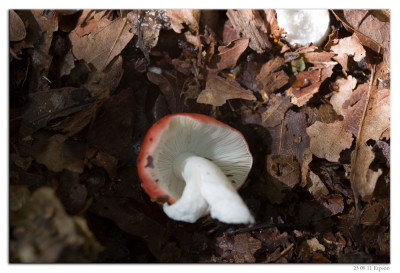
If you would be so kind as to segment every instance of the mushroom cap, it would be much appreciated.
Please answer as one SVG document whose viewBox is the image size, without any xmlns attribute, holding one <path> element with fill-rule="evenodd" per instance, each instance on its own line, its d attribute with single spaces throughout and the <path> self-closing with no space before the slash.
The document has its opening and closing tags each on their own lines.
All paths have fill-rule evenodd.
<svg viewBox="0 0 400 273">
<path fill-rule="evenodd" d="M 232 183 L 236 189 L 243 185 L 251 168 L 253 159 L 246 141 L 243 135 L 237 130 L 229 126 L 206 115 L 190 113 L 179 113 L 177 114 L 167 115 L 155 123 L 148 131 L 142 143 L 137 162 L 138 173 L 141 180 L 143 188 L 153 201 L 167 202 L 172 204 L 179 199 L 186 185 L 184 180 L 175 176 L 173 169 L 174 160 L 180 154 L 184 152 L 190 152 L 198 156 L 204 157 L 217 165 L 224 173 Z"/>
<path fill-rule="evenodd" d="M 311 42 L 317 46 L 321 45 L 322 43 L 329 34 L 331 30 L 330 25 L 330 20 L 329 11 L 326 9 L 277 9 L 277 18 L 279 27 L 284 29 L 287 33 L 286 40 L 291 44 L 297 43 L 301 45 L 305 45 Z"/>
</svg>

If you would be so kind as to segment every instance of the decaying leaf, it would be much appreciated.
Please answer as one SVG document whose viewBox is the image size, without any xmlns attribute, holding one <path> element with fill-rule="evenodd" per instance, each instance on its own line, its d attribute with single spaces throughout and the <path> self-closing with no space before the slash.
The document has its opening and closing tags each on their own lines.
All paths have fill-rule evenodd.
<svg viewBox="0 0 400 273">
<path fill-rule="evenodd" d="M 254 255 L 256 251 L 260 249 L 262 245 L 261 241 L 253 237 L 248 233 L 243 233 L 236 235 L 231 239 L 229 235 L 224 234 L 223 236 L 217 238 L 218 246 L 222 254 L 221 256 L 225 261 L 239 263 L 253 263 L 256 261 Z"/>
<path fill-rule="evenodd" d="M 279 181 L 282 185 L 281 187 L 281 191 L 288 188 L 292 188 L 300 182 L 300 168 L 299 163 L 294 156 L 282 156 L 268 155 L 267 160 L 267 170 L 268 174 L 272 176 L 275 180 Z"/>
<path fill-rule="evenodd" d="M 346 79 L 342 78 L 337 79 L 335 83 L 338 87 L 338 89 L 336 93 L 331 97 L 330 102 L 332 105 L 337 114 L 344 116 L 346 116 L 346 113 L 344 108 L 343 110 L 343 106 L 346 101 L 349 100 L 355 87 L 356 87 L 357 81 L 354 77 L 350 76 Z"/>
<path fill-rule="evenodd" d="M 375 157 L 371 147 L 366 142 L 371 139 L 377 141 L 381 138 L 383 133 L 390 127 L 390 90 L 372 87 L 370 90 L 369 100 L 363 116 L 360 122 L 359 133 L 357 140 L 356 149 L 352 152 L 351 161 L 351 166 L 352 166 L 350 179 L 351 179 L 353 191 L 354 191 L 356 196 L 360 196 L 364 199 L 369 199 L 372 195 L 378 178 L 381 174 L 383 170 L 372 171 L 369 167 Z"/>
<path fill-rule="evenodd" d="M 361 61 L 366 55 L 366 51 L 355 34 L 350 37 L 343 38 L 338 40 L 338 44 L 331 46 L 330 50 L 337 54 L 337 56 L 332 57 L 342 66 L 344 74 L 347 75 L 348 65 L 348 58 L 351 57 L 357 62 Z"/>
<path fill-rule="evenodd" d="M 317 176 L 314 172 L 310 171 L 309 173 L 309 177 L 310 185 L 308 189 L 311 194 L 317 199 L 328 194 L 329 192 L 328 190 L 318 175 Z"/>
<path fill-rule="evenodd" d="M 181 94 L 183 91 L 178 79 L 179 74 L 175 72 L 166 71 L 162 74 L 160 74 L 149 71 L 147 73 L 147 77 L 149 81 L 157 85 L 167 101 L 168 107 L 171 113 L 175 113 L 180 112 L 182 108 L 181 101 Z"/>
<path fill-rule="evenodd" d="M 288 83 L 289 79 L 288 75 L 284 71 L 281 67 L 284 63 L 283 57 L 276 57 L 263 65 L 259 73 L 256 78 L 256 80 L 261 82 L 263 86 L 263 90 L 268 94 L 270 94 Z"/>
<path fill-rule="evenodd" d="M 199 22 L 201 14 L 201 10 L 179 9 L 175 9 L 173 10 L 167 10 L 167 15 L 170 20 L 170 23 L 173 30 L 178 33 L 182 33 L 181 32 L 184 27 L 183 23 L 184 24 L 188 26 L 191 31 L 198 32 L 199 30 Z"/>
<path fill-rule="evenodd" d="M 232 10 L 232 9 L 227 11 L 227 15 L 233 26 L 241 37 L 248 38 L 251 40 L 249 46 L 258 53 L 262 53 L 267 49 L 271 49 L 272 45 L 268 38 L 269 33 L 268 28 L 266 23 L 262 17 L 259 10 L 248 10 L 244 9 Z"/>
<path fill-rule="evenodd" d="M 335 16 L 341 21 L 342 21 L 345 27 L 351 31 L 354 31 L 357 36 L 360 40 L 362 44 L 378 52 L 382 49 L 380 53 L 383 53 L 384 61 L 390 67 L 390 16 L 383 16 L 379 16 L 379 11 L 362 10 L 350 9 L 351 10 L 337 11 L 334 12 Z M 386 18 L 382 21 L 382 17 Z"/>
<path fill-rule="evenodd" d="M 89 35 L 83 36 L 78 35 L 74 29 L 69 35 L 72 45 L 72 52 L 77 59 L 83 59 L 88 63 L 92 63 L 98 71 L 103 71 L 106 66 L 112 61 L 115 56 L 119 55 L 128 43 L 133 37 L 135 33 L 135 29 L 129 24 L 126 18 L 118 18 L 112 21 L 111 21 L 105 17 L 103 17 Z"/>
<path fill-rule="evenodd" d="M 249 43 L 249 39 L 245 38 L 239 39 L 233 41 L 229 44 L 225 46 L 218 46 L 218 54 L 213 56 L 210 63 L 207 66 L 209 73 L 208 77 L 210 78 L 218 74 L 218 72 L 228 68 L 233 68 L 236 64 L 237 61 L 241 55 L 247 47 Z"/>
<path fill-rule="evenodd" d="M 115 179 L 117 175 L 117 169 L 118 159 L 111 155 L 101 150 L 95 149 L 94 150 L 87 152 L 91 154 L 90 158 L 89 158 L 91 163 L 97 166 L 102 167 L 105 169 L 111 179 Z"/>
<path fill-rule="evenodd" d="M 261 118 L 266 127 L 272 127 L 276 126 L 280 124 L 284 118 L 286 112 L 292 105 L 290 101 L 290 97 L 286 96 L 282 96 L 281 94 L 277 94 L 273 96 L 272 96 L 268 103 L 270 106 L 266 111 L 261 114 Z"/>
<path fill-rule="evenodd" d="M 343 150 L 351 147 L 353 139 L 352 134 L 345 131 L 343 123 L 344 122 L 338 121 L 328 124 L 317 121 L 314 124 L 307 128 L 307 133 L 310 138 L 310 146 L 311 152 L 315 155 L 320 158 L 324 158 L 332 162 L 339 162 L 340 154 Z"/>
<path fill-rule="evenodd" d="M 206 87 L 200 94 L 197 99 L 198 103 L 210 104 L 214 106 L 220 106 L 226 103 L 226 100 L 231 99 L 257 100 L 256 98 L 250 90 L 242 88 L 236 81 L 229 79 L 225 79 L 217 76 L 207 81 Z"/>
<path fill-rule="evenodd" d="M 292 110 L 288 110 L 286 114 L 283 122 L 279 125 L 272 128 L 268 128 L 273 140 L 271 147 L 271 153 L 275 155 L 291 156 L 295 156 L 298 162 L 302 165 L 303 158 L 309 146 L 309 136 L 307 135 L 306 128 L 307 125 L 306 116 L 304 113 L 297 113 Z"/>
<path fill-rule="evenodd" d="M 366 55 L 366 51 L 365 50 L 359 41 L 358 37 L 354 35 L 353 36 L 344 38 L 338 40 L 338 44 L 333 46 L 331 46 L 331 51 L 332 51 L 338 55 L 343 55 L 352 56 L 354 60 L 354 61 L 358 62 L 362 60 Z"/>
<path fill-rule="evenodd" d="M 67 137 L 61 134 L 58 134 L 48 137 L 42 135 L 38 135 L 37 138 L 32 147 L 32 154 L 35 159 L 38 163 L 43 164 L 50 170 L 55 172 L 59 172 L 65 169 L 78 173 L 82 173 L 84 165 L 83 164 L 83 158 L 85 151 L 85 146 L 77 142 L 69 140 L 67 142 Z"/>
<path fill-rule="evenodd" d="M 10 23 L 9 21 L 10 26 L 9 33 L 9 38 L 11 42 L 14 42 L 22 40 L 26 37 L 26 31 L 25 26 L 23 22 L 16 12 L 14 10 L 10 10 L 9 13 L 10 18 L 9 16 Z"/>
<path fill-rule="evenodd" d="M 332 215 L 336 215 L 343 212 L 344 209 L 344 205 L 343 198 L 341 195 L 337 194 L 333 194 L 322 198 L 322 205 L 323 205 L 329 210 L 330 210 Z"/>
<path fill-rule="evenodd" d="M 331 76 L 333 72 L 332 73 L 333 65 L 325 68 L 308 71 L 304 71 L 297 74 L 296 78 L 296 82 L 287 90 L 287 95 L 292 96 L 291 102 L 299 107 L 305 104 L 312 98 L 314 94 L 318 92 L 320 86 L 324 80 Z"/>
<path fill-rule="evenodd" d="M 81 88 L 65 87 L 58 89 L 52 89 L 48 91 L 42 91 L 33 93 L 29 96 L 30 100 L 29 106 L 23 114 L 24 120 L 26 122 L 35 130 L 46 126 L 48 122 L 54 119 L 66 116 L 87 108 L 93 99 L 88 97 L 88 92 Z M 75 95 L 79 93 L 86 94 L 81 96 L 81 99 L 77 100 Z"/>
</svg>

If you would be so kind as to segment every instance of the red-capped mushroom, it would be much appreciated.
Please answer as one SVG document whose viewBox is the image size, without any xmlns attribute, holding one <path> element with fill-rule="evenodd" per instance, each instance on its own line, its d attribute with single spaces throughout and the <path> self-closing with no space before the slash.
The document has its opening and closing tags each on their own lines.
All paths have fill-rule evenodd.
<svg viewBox="0 0 400 273">
<path fill-rule="evenodd" d="M 165 201 L 163 208 L 165 213 L 173 219 L 192 223 L 209 212 L 212 217 L 226 223 L 253 223 L 254 219 L 243 201 L 236 191 L 244 182 L 252 166 L 252 158 L 247 144 L 242 134 L 238 131 L 225 124 L 205 115 L 188 113 L 169 115 L 161 119 L 152 126 L 147 133 L 142 144 L 138 158 L 138 174 L 142 181 L 142 187 L 153 201 Z"/>
</svg>

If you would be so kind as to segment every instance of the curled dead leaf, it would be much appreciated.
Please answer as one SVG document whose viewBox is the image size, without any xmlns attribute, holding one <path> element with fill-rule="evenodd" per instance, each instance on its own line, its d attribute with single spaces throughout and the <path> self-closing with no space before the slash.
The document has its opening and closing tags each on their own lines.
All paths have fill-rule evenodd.
<svg viewBox="0 0 400 273">
<path fill-rule="evenodd" d="M 208 78 L 215 76 L 219 72 L 225 69 L 229 68 L 233 68 L 236 64 L 237 61 L 241 55 L 246 49 L 249 43 L 249 39 L 245 38 L 239 39 L 233 41 L 225 46 L 219 46 L 218 49 L 219 53 L 213 56 L 210 63 L 207 66 L 208 74 L 209 72 Z"/>
</svg>

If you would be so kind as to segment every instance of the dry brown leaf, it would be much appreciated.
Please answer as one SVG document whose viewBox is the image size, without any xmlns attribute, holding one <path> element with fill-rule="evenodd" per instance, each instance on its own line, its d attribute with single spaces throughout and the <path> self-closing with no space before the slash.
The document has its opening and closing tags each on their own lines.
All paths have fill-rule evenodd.
<svg viewBox="0 0 400 273">
<path fill-rule="evenodd" d="M 229 45 L 225 46 L 219 46 L 218 49 L 219 53 L 213 56 L 210 63 L 207 66 L 208 74 L 209 72 L 208 79 L 214 76 L 220 71 L 229 68 L 233 68 L 236 64 L 237 61 L 241 55 L 246 49 L 249 43 L 249 39 L 245 38 L 246 39 L 239 39 L 232 41 Z"/>
<path fill-rule="evenodd" d="M 29 106 L 23 114 L 24 120 L 35 130 L 39 129 L 46 126 L 48 122 L 56 118 L 63 117 L 87 108 L 93 100 L 87 96 L 82 98 L 81 100 L 76 100 L 74 96 L 75 93 L 83 91 L 85 89 L 70 87 L 63 87 L 65 88 L 51 89 L 48 91 L 42 91 L 30 94 L 29 96 L 30 102 Z"/>
<path fill-rule="evenodd" d="M 104 168 L 108 174 L 111 179 L 113 180 L 116 178 L 117 174 L 117 169 L 118 159 L 105 152 L 101 150 L 97 150 L 96 152 L 96 156 L 90 159 L 90 162 L 95 165 Z"/>
<path fill-rule="evenodd" d="M 376 51 L 379 52 L 379 49 L 376 49 L 370 46 L 368 39 L 363 39 L 365 36 L 371 39 L 377 43 L 383 50 L 383 55 L 385 63 L 390 67 L 390 17 L 386 20 L 381 20 L 379 13 L 375 12 L 371 12 L 367 10 L 344 10 L 343 12 L 345 20 L 355 29 L 357 30 L 357 35 L 360 39 L 362 43 Z"/>
<path fill-rule="evenodd" d="M 354 61 L 358 62 L 362 60 L 366 55 L 366 52 L 356 35 L 355 36 L 354 34 L 350 37 L 343 38 L 338 40 L 338 44 L 337 45 L 331 46 L 330 50 L 340 56 L 341 55 L 353 56 Z"/>
<path fill-rule="evenodd" d="M 344 205 L 343 198 L 341 195 L 337 194 L 333 194 L 322 198 L 322 205 L 324 206 L 331 211 L 331 215 L 336 215 L 343 212 L 344 208 Z"/>
<path fill-rule="evenodd" d="M 59 172 L 66 169 L 72 172 L 78 173 L 82 173 L 84 165 L 82 160 L 84 151 L 81 147 L 73 142 L 66 143 L 67 137 L 61 134 L 57 134 L 47 138 L 38 138 L 36 142 L 34 142 L 32 149 L 32 154 L 36 161 L 41 164 L 45 165 L 48 169 L 54 172 Z"/>
<path fill-rule="evenodd" d="M 118 18 L 112 21 L 104 17 L 98 22 L 98 25 L 93 29 L 89 35 L 80 37 L 74 29 L 69 35 L 72 46 L 72 52 L 77 59 L 84 59 L 86 62 L 94 65 L 98 71 L 103 71 L 106 67 L 113 59 L 115 56 L 119 55 L 128 43 L 133 37 L 135 33 L 135 29 L 128 22 L 126 18 Z"/>
<path fill-rule="evenodd" d="M 223 45 L 227 45 L 233 41 L 234 40 L 236 40 L 240 38 L 229 20 L 226 20 L 224 26 L 222 33 L 222 41 Z"/>
<path fill-rule="evenodd" d="M 233 252 L 234 259 L 236 263 L 243 263 L 245 262 L 250 263 L 254 263 L 256 260 L 254 256 L 255 252 L 260 249 L 262 245 L 261 241 L 258 240 L 250 236 L 251 235 L 247 233 L 243 233 L 234 236 L 234 240 L 232 252 Z"/>
<path fill-rule="evenodd" d="M 309 146 L 309 137 L 306 132 L 307 121 L 305 113 L 297 113 L 292 110 L 288 110 L 286 114 L 283 122 L 279 125 L 268 129 L 272 137 L 271 154 L 277 155 L 290 156 L 295 156 L 298 161 L 301 165 L 303 162 L 303 158 Z"/>
<path fill-rule="evenodd" d="M 198 33 L 199 29 L 199 22 L 201 14 L 201 10 L 181 9 L 176 9 L 172 10 L 167 10 L 167 15 L 170 20 L 171 26 L 174 31 L 178 33 L 182 33 L 181 32 L 184 27 L 183 24 L 186 24 L 189 28 L 191 30 Z"/>
<path fill-rule="evenodd" d="M 346 115 L 346 111 L 343 108 L 344 103 L 348 100 L 349 100 L 355 87 L 356 87 L 357 81 L 355 78 L 350 75 L 347 79 L 343 78 L 341 78 L 337 79 L 335 83 L 338 87 L 338 89 L 336 93 L 331 97 L 330 102 L 337 114 L 344 116 Z"/>
<path fill-rule="evenodd" d="M 197 99 L 197 103 L 210 104 L 214 106 L 221 106 L 225 104 L 227 99 L 235 99 L 256 100 L 256 98 L 250 90 L 242 88 L 235 80 L 227 79 L 222 78 L 217 76 L 207 81 L 206 87 L 200 94 Z"/>
<path fill-rule="evenodd" d="M 9 41 L 14 42 L 22 40 L 26 37 L 26 31 L 25 26 L 22 20 L 19 16 L 14 10 L 10 10 L 9 13 Z"/>
<path fill-rule="evenodd" d="M 296 82 L 287 90 L 287 95 L 292 96 L 291 102 L 296 105 L 300 107 L 307 103 L 313 96 L 314 94 L 318 92 L 320 86 L 324 80 L 331 76 L 333 72 L 332 73 L 333 65 L 325 68 L 308 71 L 304 71 L 297 74 L 296 78 Z M 300 85 L 299 87 L 296 85 Z"/>
<path fill-rule="evenodd" d="M 331 61 L 332 57 L 336 54 L 329 52 L 324 51 L 322 52 L 308 52 L 304 53 L 304 59 L 306 63 L 311 63 L 315 65 L 319 65 L 330 64 L 332 60 Z"/>
<path fill-rule="evenodd" d="M 343 121 L 337 121 L 333 123 L 328 124 L 317 121 L 312 125 L 306 129 L 307 133 L 310 138 L 310 146 L 311 152 L 315 155 L 320 158 L 324 158 L 332 162 L 338 162 L 340 156 L 340 152 L 351 147 L 353 139 L 352 134 L 345 131 Z"/>
<path fill-rule="evenodd" d="M 367 103 L 367 99 L 368 91 L 369 87 L 367 83 L 363 83 L 365 84 L 358 85 L 349 98 L 349 99 L 344 102 L 343 106 L 345 130 L 351 133 L 355 136 L 357 136 L 360 124 L 360 121 L 364 112 L 365 104 Z"/>
<path fill-rule="evenodd" d="M 147 77 L 149 81 L 159 86 L 160 90 L 164 96 L 167 102 L 169 109 L 171 113 L 176 113 L 181 111 L 182 104 L 180 103 L 182 90 L 177 84 L 177 74 L 167 73 L 169 71 L 166 71 L 162 74 L 152 73 L 154 72 L 147 72 Z"/>
<path fill-rule="evenodd" d="M 261 14 L 262 11 L 256 10 L 248 10 L 244 9 L 234 10 L 231 9 L 227 11 L 227 15 L 233 26 L 237 32 L 240 37 L 249 38 L 250 40 L 249 46 L 258 53 L 262 53 L 267 49 L 271 49 L 272 45 L 268 38 L 269 33 L 267 24 Z"/>
<path fill-rule="evenodd" d="M 96 71 L 94 70 L 89 73 L 88 78 L 86 82 L 82 87 L 86 88 L 89 92 L 91 97 L 98 97 L 105 96 L 108 94 L 112 94 L 119 84 L 124 72 L 123 67 L 123 63 L 122 56 L 119 56 L 116 60 L 112 62 L 109 68 L 105 71 Z"/>
<path fill-rule="evenodd" d="M 287 84 L 290 79 L 283 69 L 278 69 L 284 64 L 283 58 L 279 57 L 276 57 L 263 65 L 259 73 L 255 79 L 263 84 L 263 89 L 268 95 Z"/>
<path fill-rule="evenodd" d="M 265 127 L 272 127 L 276 126 L 280 124 L 284 118 L 286 112 L 292 105 L 290 101 L 290 97 L 284 96 L 280 94 L 275 94 L 268 102 L 269 108 L 264 112 L 261 115 L 261 119 L 264 124 Z"/>
<path fill-rule="evenodd" d="M 328 194 L 330 193 L 318 175 L 317 176 L 314 172 L 310 171 L 309 174 L 309 179 L 310 185 L 308 189 L 308 191 L 315 197 L 313 198 L 319 199 L 319 198 Z"/>
<path fill-rule="evenodd" d="M 352 153 L 351 160 L 351 174 L 350 178 L 352 183 L 352 187 L 355 195 L 367 200 L 372 196 L 377 180 L 383 171 L 379 169 L 376 171 L 370 170 L 369 167 L 375 157 L 371 147 L 366 142 L 371 139 L 377 141 L 381 138 L 384 133 L 390 128 L 390 90 L 373 87 L 370 91 L 371 92 L 365 113 L 361 119 L 360 124 L 356 148 Z"/>
<path fill-rule="evenodd" d="M 280 187 L 281 192 L 288 188 L 292 188 L 300 182 L 300 167 L 299 163 L 294 156 L 285 156 L 267 155 L 267 165 L 266 169 L 271 178 L 275 180 L 275 185 L 281 184 Z"/>
<path fill-rule="evenodd" d="M 98 25 L 99 21 L 104 15 L 107 12 L 105 11 L 106 10 L 97 12 L 94 10 L 83 10 L 78 20 L 76 27 L 74 31 L 78 36 L 79 37 L 90 34 L 94 28 Z"/>
</svg>

